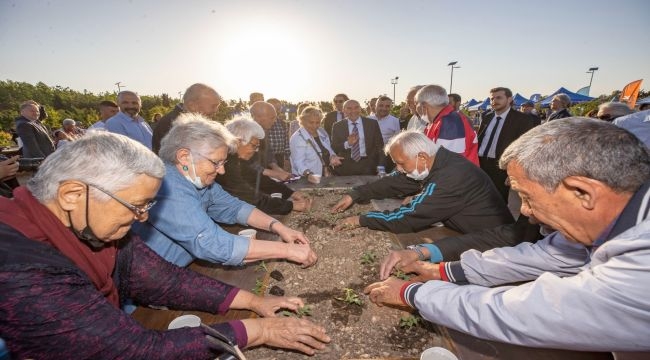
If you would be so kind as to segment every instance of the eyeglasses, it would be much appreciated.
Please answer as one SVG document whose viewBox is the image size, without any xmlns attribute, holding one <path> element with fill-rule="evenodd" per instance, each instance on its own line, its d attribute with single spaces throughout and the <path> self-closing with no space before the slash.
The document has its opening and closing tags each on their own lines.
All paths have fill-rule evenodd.
<svg viewBox="0 0 650 360">
<path fill-rule="evenodd" d="M 86 184 L 90 187 L 93 187 L 107 195 L 121 204 L 133 212 L 136 216 L 140 217 L 147 213 L 157 202 L 156 200 L 150 201 L 144 205 L 139 206 L 133 205 L 123 200 L 99 186 L 92 184 Z"/>
<path fill-rule="evenodd" d="M 614 116 L 610 114 L 605 114 L 597 116 L 598 119 L 606 121 L 612 121 L 618 117 L 619 116 Z"/>
<path fill-rule="evenodd" d="M 227 162 L 227 159 L 216 162 L 203 155 L 199 153 L 196 154 L 207 160 L 211 163 L 212 163 L 216 170 L 217 170 L 222 167 L 224 167 Z"/>
</svg>

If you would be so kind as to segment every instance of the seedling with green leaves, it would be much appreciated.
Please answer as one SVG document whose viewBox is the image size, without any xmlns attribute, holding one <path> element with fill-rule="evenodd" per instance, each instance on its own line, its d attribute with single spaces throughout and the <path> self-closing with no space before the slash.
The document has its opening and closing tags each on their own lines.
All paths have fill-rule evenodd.
<svg viewBox="0 0 650 360">
<path fill-rule="evenodd" d="M 422 320 L 422 318 L 418 315 L 411 315 L 400 318 L 399 325 L 401 328 L 410 329 L 419 325 Z"/>
<path fill-rule="evenodd" d="M 408 275 L 404 272 L 396 269 L 391 274 L 398 278 L 406 281 L 410 280 L 410 276 Z"/>
<path fill-rule="evenodd" d="M 349 288 L 344 288 L 343 291 L 343 297 L 335 297 L 335 299 L 341 301 L 345 302 L 349 304 L 354 304 L 359 306 L 363 306 L 363 301 L 356 293 L 353 289 Z"/>
<path fill-rule="evenodd" d="M 262 295 L 264 291 L 264 283 L 262 279 L 256 279 L 255 287 L 252 290 L 253 293 L 257 295 Z"/>
<path fill-rule="evenodd" d="M 268 268 L 265 262 L 263 261 L 261 261 L 256 268 L 256 271 L 267 272 L 268 272 Z"/>
<path fill-rule="evenodd" d="M 286 310 L 280 312 L 280 315 L 287 317 L 294 317 L 301 318 L 305 316 L 312 316 L 312 306 L 310 305 L 306 305 L 300 308 L 299 308 L 294 312 Z"/>
<path fill-rule="evenodd" d="M 361 264 L 364 265 L 371 265 L 375 263 L 377 259 L 377 255 L 372 251 L 368 251 L 368 252 L 363 253 L 361 257 Z"/>
</svg>

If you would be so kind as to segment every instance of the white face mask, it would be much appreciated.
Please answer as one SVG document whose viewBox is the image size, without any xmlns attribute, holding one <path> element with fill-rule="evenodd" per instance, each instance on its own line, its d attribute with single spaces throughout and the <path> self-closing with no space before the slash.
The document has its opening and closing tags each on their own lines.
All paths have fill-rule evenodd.
<svg viewBox="0 0 650 360">
<path fill-rule="evenodd" d="M 193 184 L 197 189 L 201 189 L 205 187 L 205 186 L 200 178 L 196 173 L 196 169 L 194 163 L 191 153 L 190 152 L 189 158 L 190 156 L 192 174 L 193 173 L 194 173 L 194 177 L 192 178 L 187 172 L 184 176 L 187 180 Z"/>
<path fill-rule="evenodd" d="M 418 155 L 416 158 L 416 165 L 414 170 L 406 175 L 408 177 L 417 181 L 420 181 L 425 179 L 429 174 L 429 170 L 426 166 L 426 161 L 425 164 L 425 168 L 421 173 L 417 168 L 419 157 Z"/>
</svg>

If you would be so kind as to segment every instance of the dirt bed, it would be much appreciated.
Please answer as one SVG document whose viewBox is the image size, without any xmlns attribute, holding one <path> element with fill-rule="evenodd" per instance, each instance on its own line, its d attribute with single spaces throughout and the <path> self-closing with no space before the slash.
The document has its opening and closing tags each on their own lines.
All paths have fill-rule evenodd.
<svg viewBox="0 0 650 360">
<path fill-rule="evenodd" d="M 268 271 L 272 271 L 265 289 L 265 293 L 282 294 L 301 297 L 311 308 L 311 315 L 308 319 L 325 327 L 332 341 L 327 349 L 312 358 L 317 359 L 417 359 L 424 349 L 434 346 L 440 346 L 440 339 L 430 326 L 422 320 L 415 326 L 405 326 L 404 322 L 413 321 L 415 315 L 403 310 L 373 305 L 362 291 L 365 286 L 378 280 L 378 264 L 393 246 L 390 234 L 361 228 L 336 231 L 332 229 L 339 219 L 372 210 L 370 205 L 355 205 L 342 214 L 331 215 L 328 211 L 340 198 L 344 192 L 340 190 L 316 190 L 309 192 L 315 201 L 310 213 L 292 213 L 285 222 L 294 229 L 300 229 L 306 233 L 319 257 L 318 264 L 308 269 L 302 269 L 295 265 L 281 262 L 268 264 Z M 309 357 L 299 353 L 261 347 L 245 352 L 248 359 L 304 359 Z M 348 300 L 361 302 L 361 305 L 340 300 L 346 298 L 346 288 Z"/>
</svg>

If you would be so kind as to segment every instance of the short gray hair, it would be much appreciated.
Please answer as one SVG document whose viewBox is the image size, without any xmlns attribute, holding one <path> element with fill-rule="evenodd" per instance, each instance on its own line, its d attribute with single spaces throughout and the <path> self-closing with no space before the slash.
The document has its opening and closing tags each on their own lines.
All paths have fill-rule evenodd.
<svg viewBox="0 0 650 360">
<path fill-rule="evenodd" d="M 176 154 L 179 149 L 186 149 L 197 152 L 201 151 L 205 152 L 212 151 L 223 146 L 227 147 L 229 152 L 235 151 L 237 146 L 236 139 L 222 124 L 209 120 L 201 114 L 195 113 L 185 113 L 178 117 L 174 122 L 172 127 L 169 132 L 161 141 L 161 147 L 159 151 L 160 158 L 167 163 L 177 164 Z"/>
<path fill-rule="evenodd" d="M 517 162 L 529 179 L 538 183 L 549 192 L 554 192 L 562 180 L 570 176 L 582 176 L 602 182 L 616 192 L 634 192 L 650 178 L 650 152 L 638 138 L 629 132 L 611 123 L 583 117 L 572 117 L 557 121 L 552 121 L 533 128 L 507 147 L 500 159 L 499 166 L 505 170 L 511 161 Z"/>
<path fill-rule="evenodd" d="M 232 120 L 228 121 L 225 126 L 234 136 L 242 140 L 244 144 L 248 144 L 252 138 L 264 139 L 265 135 L 264 129 L 258 123 L 253 120 L 249 118 L 242 117 Z"/>
<path fill-rule="evenodd" d="M 567 94 L 561 93 L 557 94 L 552 98 L 557 98 L 561 103 L 564 108 L 566 108 L 570 107 L 571 103 L 571 99 L 570 98 Z"/>
<path fill-rule="evenodd" d="M 431 106 L 445 106 L 449 104 L 448 96 L 445 89 L 438 85 L 428 85 L 421 88 L 416 94 L 415 99 L 416 103 L 421 103 L 423 102 L 428 104 Z"/>
<path fill-rule="evenodd" d="M 75 120 L 68 118 L 67 118 L 62 121 L 62 125 L 74 125 L 76 124 Z"/>
<path fill-rule="evenodd" d="M 384 150 L 387 155 L 390 155 L 390 150 L 396 146 L 400 146 L 405 156 L 410 157 L 416 157 L 420 152 L 424 152 L 431 156 L 435 155 L 440 147 L 440 146 L 436 144 L 423 133 L 415 130 L 411 130 L 409 131 L 403 131 L 391 138 L 385 146 Z"/>
<path fill-rule="evenodd" d="M 120 91 L 117 95 L 117 100 L 118 104 L 121 100 L 121 97 L 124 95 L 131 95 L 137 97 L 139 102 L 141 103 L 141 99 L 139 95 L 135 92 L 127 90 L 122 90 L 124 91 Z"/>
<path fill-rule="evenodd" d="M 626 103 L 618 102 L 606 102 L 599 105 L 598 110 L 599 108 L 599 113 L 604 111 L 613 117 L 618 117 L 628 115 L 634 112 Z"/>
<path fill-rule="evenodd" d="M 101 132 L 90 132 L 77 140 L 59 149 L 45 159 L 33 178 L 29 180 L 27 187 L 31 192 L 42 204 L 55 199 L 60 183 L 69 180 L 75 180 L 99 186 L 112 193 L 117 192 L 134 185 L 134 179 L 141 174 L 160 179 L 164 176 L 165 170 L 162 162 L 156 155 L 143 145 L 123 135 L 103 131 Z M 97 191 L 95 198 L 107 200 L 108 196 Z"/>
</svg>

